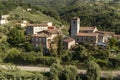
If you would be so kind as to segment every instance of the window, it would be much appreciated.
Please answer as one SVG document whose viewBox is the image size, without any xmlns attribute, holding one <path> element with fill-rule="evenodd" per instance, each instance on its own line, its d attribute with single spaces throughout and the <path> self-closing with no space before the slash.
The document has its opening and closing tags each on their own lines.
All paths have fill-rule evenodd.
<svg viewBox="0 0 120 80">
<path fill-rule="evenodd" d="M 32 41 L 34 41 L 34 38 L 32 38 Z"/>
<path fill-rule="evenodd" d="M 42 38 L 42 41 L 45 42 L 45 38 Z"/>
<path fill-rule="evenodd" d="M 39 42 L 41 42 L 41 38 L 39 38 Z"/>
<path fill-rule="evenodd" d="M 73 21 L 73 23 L 74 25 L 76 21 Z"/>
<path fill-rule="evenodd" d="M 38 47 L 38 43 L 36 43 L 36 49 Z"/>
<path fill-rule="evenodd" d="M 36 38 L 36 41 L 38 41 L 38 38 Z"/>
</svg>

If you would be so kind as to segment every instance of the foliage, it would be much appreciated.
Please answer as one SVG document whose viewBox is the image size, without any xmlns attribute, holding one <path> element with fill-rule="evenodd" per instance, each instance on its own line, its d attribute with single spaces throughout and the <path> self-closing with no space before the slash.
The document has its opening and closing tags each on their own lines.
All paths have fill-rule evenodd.
<svg viewBox="0 0 120 80">
<path fill-rule="evenodd" d="M 51 64 L 60 62 L 60 60 L 58 58 L 52 57 L 43 56 L 39 55 L 35 52 L 31 52 L 27 53 L 29 52 L 25 53 L 22 53 L 18 50 L 13 48 L 13 49 L 8 50 L 8 54 L 7 55 L 4 59 L 4 62 L 8 63 L 11 62 L 15 64 L 40 64 L 46 66 L 44 65 L 50 66 Z"/>
<path fill-rule="evenodd" d="M 62 37 L 60 34 L 58 41 L 58 45 L 56 46 L 58 46 L 57 50 L 58 52 L 57 53 L 58 55 L 62 54 L 63 50 L 63 46 Z"/>
<path fill-rule="evenodd" d="M 61 18 L 68 22 L 70 22 L 71 18 L 76 16 L 81 18 L 81 26 L 97 26 L 100 30 L 115 31 L 117 33 L 119 33 L 120 32 L 119 29 L 120 24 L 119 23 L 119 17 L 120 19 L 119 13 L 120 13 L 118 9 L 119 9 L 120 5 L 119 7 L 119 2 L 118 4 L 110 3 L 112 4 L 101 2 L 92 3 L 88 2 L 76 1 L 76 3 L 75 4 L 64 9 L 62 10 L 64 11 L 60 14 Z"/>
<path fill-rule="evenodd" d="M 69 65 L 64 67 L 59 64 L 53 64 L 50 69 L 51 78 L 55 80 L 76 80 L 77 74 L 77 70 L 75 66 Z"/>
<path fill-rule="evenodd" d="M 111 48 L 115 47 L 116 43 L 117 43 L 117 39 L 115 38 L 110 38 L 109 40 L 109 44 Z"/>
<path fill-rule="evenodd" d="M 52 64 L 51 68 L 50 69 L 50 73 L 52 77 L 52 79 L 59 80 L 60 75 L 62 70 L 63 70 L 63 67 L 59 64 Z"/>
<path fill-rule="evenodd" d="M 100 70 L 101 70 L 98 64 L 93 61 L 89 61 L 88 63 L 87 76 L 88 80 L 100 80 L 100 73 L 101 75 Z"/>
<path fill-rule="evenodd" d="M 8 40 L 7 40 L 10 44 L 14 46 L 18 46 L 25 41 L 25 36 L 23 30 L 20 30 L 15 27 L 13 28 L 12 28 L 8 34 Z"/>
<path fill-rule="evenodd" d="M 17 7 L 16 9 L 10 12 L 10 19 L 12 20 L 16 19 L 14 20 L 21 20 L 19 21 L 24 20 L 26 20 L 32 23 L 39 23 L 43 21 L 45 21 L 52 22 L 56 24 L 56 26 L 60 26 L 62 24 L 60 22 L 51 17 L 44 14 L 40 12 L 34 13 L 35 14 L 28 12 L 21 7 Z"/>
<path fill-rule="evenodd" d="M 18 69 L 12 65 L 13 66 L 6 65 L 6 68 L 0 67 L 0 79 L 3 80 L 45 80 L 43 75 L 41 73 L 35 72 L 37 73 L 30 72 L 22 71 Z"/>
<path fill-rule="evenodd" d="M 14 48 L 13 48 L 9 50 L 8 49 L 7 55 L 5 59 L 7 61 L 13 61 L 11 62 L 17 61 L 18 57 L 19 59 L 20 51 L 18 49 Z"/>
</svg>

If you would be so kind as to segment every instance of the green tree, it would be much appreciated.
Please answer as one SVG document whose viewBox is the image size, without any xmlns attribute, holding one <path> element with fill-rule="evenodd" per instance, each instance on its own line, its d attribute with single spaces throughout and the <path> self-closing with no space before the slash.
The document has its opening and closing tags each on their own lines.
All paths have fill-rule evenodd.
<svg viewBox="0 0 120 80">
<path fill-rule="evenodd" d="M 77 74 L 77 68 L 75 66 L 69 65 L 67 66 L 66 66 L 63 72 L 63 73 L 65 76 L 65 80 L 76 80 Z"/>
<path fill-rule="evenodd" d="M 41 44 L 37 49 L 39 55 L 43 56 L 43 48 Z"/>
<path fill-rule="evenodd" d="M 29 52 L 34 50 L 34 48 L 32 44 L 31 43 L 27 43 L 26 45 L 25 43 L 25 47 L 26 51 L 28 51 Z"/>
<path fill-rule="evenodd" d="M 54 80 L 61 80 L 59 78 L 61 74 L 62 70 L 63 72 L 63 67 L 59 64 L 54 63 L 51 67 L 50 70 L 51 78 Z"/>
<path fill-rule="evenodd" d="M 63 46 L 62 37 L 63 36 L 59 35 L 58 44 L 57 52 L 58 50 L 57 54 L 58 53 L 59 56 L 63 51 Z"/>
<path fill-rule="evenodd" d="M 8 39 L 7 40 L 10 44 L 14 46 L 18 46 L 19 45 L 25 41 L 25 37 L 24 32 L 23 30 L 20 30 L 15 27 L 11 29 L 8 34 Z"/>
<path fill-rule="evenodd" d="M 115 38 L 110 38 L 109 41 L 109 45 L 111 48 L 115 47 L 116 42 L 117 44 L 117 39 Z"/>
<path fill-rule="evenodd" d="M 7 55 L 5 59 L 5 61 L 10 62 L 10 61 L 15 62 L 17 62 L 19 58 L 20 52 L 18 49 L 14 48 L 13 48 L 9 50 L 8 49 Z"/>
<path fill-rule="evenodd" d="M 87 76 L 88 80 L 100 80 L 100 74 L 101 76 L 100 70 L 101 70 L 99 65 L 95 62 L 93 61 L 89 61 L 88 63 Z"/>
</svg>

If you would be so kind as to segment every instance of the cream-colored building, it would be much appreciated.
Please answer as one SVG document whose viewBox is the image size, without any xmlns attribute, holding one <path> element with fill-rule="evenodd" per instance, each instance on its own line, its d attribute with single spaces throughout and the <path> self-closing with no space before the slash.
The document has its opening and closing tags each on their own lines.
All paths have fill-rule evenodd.
<svg viewBox="0 0 120 80">
<path fill-rule="evenodd" d="M 111 38 L 116 34 L 113 32 L 101 31 L 98 31 L 94 32 L 99 34 L 98 38 L 98 42 L 108 43 L 106 42 L 108 42 L 110 38 Z"/>
<path fill-rule="evenodd" d="M 28 26 L 26 28 L 26 33 L 27 35 L 36 34 L 41 31 L 46 30 L 48 30 L 50 28 L 54 29 L 53 25 L 52 27 L 52 22 L 42 22 L 44 23 L 36 24 L 28 24 Z"/>
<path fill-rule="evenodd" d="M 5 24 L 9 22 L 8 19 L 9 15 L 3 15 L 1 16 L 0 25 L 1 25 Z"/>
<path fill-rule="evenodd" d="M 114 39 L 115 37 L 119 42 L 120 40 L 120 35 L 114 35 Z"/>
<path fill-rule="evenodd" d="M 0 21 L 0 25 L 1 25 L 5 24 L 9 22 L 8 20 L 3 19 L 1 20 Z"/>
<path fill-rule="evenodd" d="M 21 27 L 27 27 L 28 22 L 25 20 L 23 20 L 21 24 L 20 22 Z"/>
<path fill-rule="evenodd" d="M 63 47 L 65 50 L 70 49 L 74 46 L 75 46 L 75 40 L 73 38 L 68 37 L 67 39 L 66 37 L 63 41 Z"/>
<path fill-rule="evenodd" d="M 3 15 L 2 14 L 1 19 L 8 19 L 9 15 Z"/>
</svg>

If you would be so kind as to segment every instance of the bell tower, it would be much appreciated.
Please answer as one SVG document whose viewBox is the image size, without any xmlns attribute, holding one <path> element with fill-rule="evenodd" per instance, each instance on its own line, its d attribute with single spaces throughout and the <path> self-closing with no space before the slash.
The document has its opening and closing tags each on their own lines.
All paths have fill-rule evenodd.
<svg viewBox="0 0 120 80">
<path fill-rule="evenodd" d="M 71 19 L 70 30 L 70 34 L 73 39 L 75 35 L 75 34 L 79 33 L 80 27 L 80 18 L 75 17 Z"/>
</svg>

